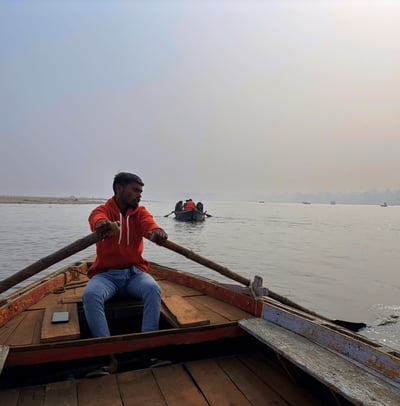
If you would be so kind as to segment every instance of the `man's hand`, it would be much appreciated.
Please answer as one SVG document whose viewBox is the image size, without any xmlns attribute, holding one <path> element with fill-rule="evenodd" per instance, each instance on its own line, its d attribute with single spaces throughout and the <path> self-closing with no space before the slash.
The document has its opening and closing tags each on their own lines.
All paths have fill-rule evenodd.
<svg viewBox="0 0 400 406">
<path fill-rule="evenodd" d="M 158 228 L 160 229 L 155 229 L 149 232 L 148 235 L 149 240 L 159 245 L 163 245 L 168 238 L 168 236 L 166 232 L 162 229 Z"/>
<path fill-rule="evenodd" d="M 100 222 L 96 225 L 95 230 L 99 233 L 102 238 L 106 238 L 109 237 L 117 232 L 119 232 L 120 228 L 120 222 L 118 221 L 112 222 L 108 220 L 105 220 Z"/>
</svg>

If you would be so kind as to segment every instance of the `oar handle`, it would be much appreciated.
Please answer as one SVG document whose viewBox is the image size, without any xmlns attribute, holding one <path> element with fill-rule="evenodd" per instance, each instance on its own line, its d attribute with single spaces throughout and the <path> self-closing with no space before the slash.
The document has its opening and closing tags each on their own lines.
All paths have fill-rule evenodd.
<svg viewBox="0 0 400 406">
<path fill-rule="evenodd" d="M 242 284 L 246 286 L 250 286 L 251 282 L 250 280 L 232 271 L 227 268 L 216 263 L 182 246 L 168 239 L 163 245 L 165 247 L 173 251 L 186 257 L 191 260 L 214 270 L 221 274 Z"/>
<path fill-rule="evenodd" d="M 0 293 L 5 291 L 26 279 L 56 263 L 82 250 L 99 241 L 103 238 L 96 230 L 90 234 L 84 237 L 79 239 L 57 251 L 47 256 L 42 258 L 18 272 L 0 282 Z"/>
</svg>

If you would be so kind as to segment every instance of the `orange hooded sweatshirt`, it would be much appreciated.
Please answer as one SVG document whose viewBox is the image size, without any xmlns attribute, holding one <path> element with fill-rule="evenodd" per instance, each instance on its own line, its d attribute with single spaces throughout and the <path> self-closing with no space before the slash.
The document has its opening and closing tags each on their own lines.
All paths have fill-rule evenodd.
<svg viewBox="0 0 400 406">
<path fill-rule="evenodd" d="M 92 211 L 89 217 L 89 223 L 92 231 L 94 231 L 97 224 L 102 221 L 106 220 L 113 221 L 120 221 L 120 232 L 113 235 L 101 241 L 96 244 L 96 258 L 88 272 L 88 277 L 92 278 L 95 274 L 100 273 L 112 268 L 127 268 L 134 265 L 143 271 L 147 271 L 148 267 L 148 262 L 142 256 L 144 246 L 143 237 L 147 237 L 148 233 L 153 230 L 160 228 L 149 211 L 144 206 L 139 206 L 135 209 L 129 208 L 126 214 L 123 216 L 114 198 L 110 198 L 104 205 L 100 205 Z"/>
<path fill-rule="evenodd" d="M 195 203 L 191 200 L 190 200 L 186 202 L 185 210 L 190 210 L 195 209 Z"/>
</svg>

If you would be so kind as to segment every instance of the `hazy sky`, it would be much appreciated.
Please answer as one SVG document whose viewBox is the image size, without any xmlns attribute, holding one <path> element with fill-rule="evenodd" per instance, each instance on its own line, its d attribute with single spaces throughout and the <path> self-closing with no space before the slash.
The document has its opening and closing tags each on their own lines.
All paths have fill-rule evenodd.
<svg viewBox="0 0 400 406">
<path fill-rule="evenodd" d="M 110 196 L 113 176 L 120 170 L 139 174 L 145 182 L 144 199 L 182 199 L 196 192 L 208 198 L 249 200 L 283 192 L 342 191 L 400 188 L 400 1 L 394 1 L 168 1 L 7 1 L 0 0 L 0 194 Z"/>
</svg>

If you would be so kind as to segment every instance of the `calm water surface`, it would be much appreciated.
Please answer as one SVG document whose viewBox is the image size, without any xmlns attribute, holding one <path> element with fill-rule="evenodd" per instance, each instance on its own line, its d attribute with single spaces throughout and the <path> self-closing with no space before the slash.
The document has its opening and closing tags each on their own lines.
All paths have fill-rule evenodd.
<svg viewBox="0 0 400 406">
<path fill-rule="evenodd" d="M 152 212 L 157 222 L 168 232 L 170 239 L 249 278 L 257 274 L 263 277 L 265 286 L 327 317 L 366 322 L 370 326 L 361 333 L 400 350 L 400 325 L 397 321 L 400 314 L 400 288 L 398 273 L 400 261 L 400 207 L 390 207 L 346 205 L 320 205 L 214 202 L 205 203 L 205 209 L 213 216 L 201 224 L 178 223 L 173 217 L 163 217 L 173 209 L 173 202 L 143 202 L 145 206 Z M 96 206 L 86 205 L 35 205 L 1 204 L 0 209 L 0 279 L 4 278 L 45 256 L 90 233 L 87 221 L 88 214 Z M 145 257 L 155 262 L 226 281 L 224 277 L 175 253 L 146 241 L 145 248 Z M 65 264 L 95 254 L 92 247 L 60 263 Z M 45 273 L 58 268 L 58 264 L 32 278 L 42 277 Z"/>
</svg>

